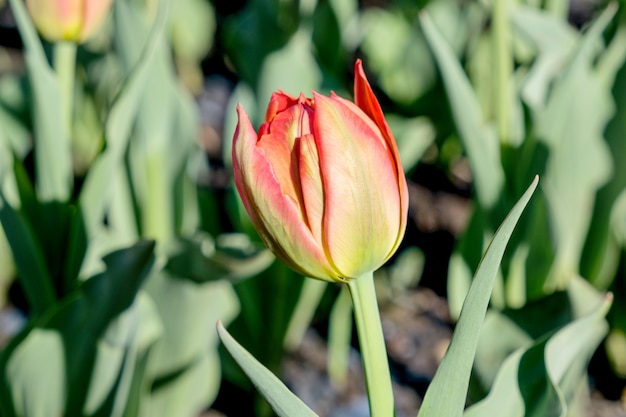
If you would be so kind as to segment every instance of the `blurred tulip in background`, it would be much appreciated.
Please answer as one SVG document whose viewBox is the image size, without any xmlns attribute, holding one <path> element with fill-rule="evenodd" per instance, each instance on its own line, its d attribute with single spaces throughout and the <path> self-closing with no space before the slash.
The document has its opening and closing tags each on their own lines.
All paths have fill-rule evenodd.
<svg viewBox="0 0 626 417">
<path fill-rule="evenodd" d="M 26 4 L 30 14 L 40 34 L 49 41 L 75 41 L 80 43 L 86 40 L 101 26 L 109 11 L 113 0 L 27 0 Z"/>
</svg>

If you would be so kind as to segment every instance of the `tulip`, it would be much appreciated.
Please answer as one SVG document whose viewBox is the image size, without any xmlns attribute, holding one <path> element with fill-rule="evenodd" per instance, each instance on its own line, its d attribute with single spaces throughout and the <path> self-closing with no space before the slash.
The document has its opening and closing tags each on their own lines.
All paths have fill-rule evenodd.
<svg viewBox="0 0 626 417">
<path fill-rule="evenodd" d="M 236 186 L 251 220 L 262 239 L 278 258 L 303 275 L 323 280 L 344 282 L 374 271 L 394 254 L 403 236 L 407 218 L 408 193 L 396 143 L 378 102 L 365 76 L 361 62 L 355 63 L 354 103 L 331 93 L 330 97 L 313 92 L 313 98 L 295 97 L 281 91 L 274 93 L 267 108 L 265 121 L 257 134 L 241 104 L 237 108 L 239 118 L 233 141 L 233 161 Z"/>
<path fill-rule="evenodd" d="M 37 29 L 44 38 L 51 42 L 64 41 L 72 41 L 80 43 L 89 38 L 102 24 L 107 15 L 113 0 L 26 0 L 27 7 Z"/>
</svg>

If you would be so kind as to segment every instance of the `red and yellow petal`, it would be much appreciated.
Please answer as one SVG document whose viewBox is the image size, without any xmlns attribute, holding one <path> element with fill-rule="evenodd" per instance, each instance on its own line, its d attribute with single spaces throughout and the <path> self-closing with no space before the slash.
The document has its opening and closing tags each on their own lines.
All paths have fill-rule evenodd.
<svg viewBox="0 0 626 417">
<path fill-rule="evenodd" d="M 389 150 L 379 131 L 361 111 L 357 112 L 343 102 L 314 93 L 316 109 L 314 119 L 314 133 L 318 147 L 325 198 L 324 237 L 327 252 L 334 266 L 347 278 L 353 278 L 378 268 L 394 246 L 398 235 L 400 203 L 396 166 L 390 163 Z"/>
<path fill-rule="evenodd" d="M 357 60 L 355 64 L 354 92 L 355 100 L 355 104 L 360 108 L 374 121 L 381 131 L 390 149 L 397 170 L 398 184 L 398 188 L 400 195 L 400 209 L 401 223 L 397 240 L 390 257 L 398 247 L 403 236 L 406 227 L 408 207 L 408 190 L 397 145 L 390 128 L 386 121 L 380 105 L 366 77 L 361 60 Z"/>
<path fill-rule="evenodd" d="M 327 280 L 339 279 L 332 270 L 320 243 L 315 240 L 303 219 L 300 204 L 291 192 L 294 187 L 289 177 L 280 177 L 286 173 L 282 165 L 276 163 L 285 155 L 286 146 L 281 146 L 279 137 L 267 136 L 259 141 L 243 108 L 238 105 L 239 120 L 233 144 L 233 164 L 236 184 L 247 211 L 260 236 L 274 253 L 283 261 L 304 275 Z"/>
</svg>

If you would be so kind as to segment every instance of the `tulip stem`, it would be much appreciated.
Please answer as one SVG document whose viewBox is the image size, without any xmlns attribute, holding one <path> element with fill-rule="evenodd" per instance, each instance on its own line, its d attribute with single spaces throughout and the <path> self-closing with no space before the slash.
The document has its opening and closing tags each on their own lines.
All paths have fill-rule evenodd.
<svg viewBox="0 0 626 417">
<path fill-rule="evenodd" d="M 60 41 L 55 44 L 54 49 L 54 68 L 58 78 L 60 88 L 62 121 L 67 141 L 71 139 L 73 104 L 75 75 L 76 53 L 77 48 L 76 43 L 69 41 Z"/>
<path fill-rule="evenodd" d="M 394 407 L 393 394 L 389 367 L 374 284 L 373 273 L 370 272 L 360 277 L 348 280 L 348 286 L 354 309 L 354 313 L 365 375 L 371 417 L 394 417 Z"/>
</svg>

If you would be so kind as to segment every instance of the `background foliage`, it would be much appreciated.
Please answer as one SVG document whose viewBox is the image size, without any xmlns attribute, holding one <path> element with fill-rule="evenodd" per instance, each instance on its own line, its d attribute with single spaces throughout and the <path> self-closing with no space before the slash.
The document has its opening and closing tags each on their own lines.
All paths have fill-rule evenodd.
<svg viewBox="0 0 626 417">
<path fill-rule="evenodd" d="M 279 374 L 285 351 L 296 347 L 309 323 L 328 337 L 331 363 L 343 363 L 350 342 L 351 316 L 338 287 L 303 279 L 278 262 L 262 247 L 231 185 L 230 145 L 236 123 L 235 104 L 241 101 L 256 126 L 261 123 L 270 94 L 279 88 L 293 94 L 315 90 L 351 97 L 354 59 L 361 57 L 398 142 L 411 193 L 410 223 L 400 252 L 379 274 L 381 303 L 420 284 L 448 297 L 452 317 L 457 317 L 483 253 L 508 212 L 537 173 L 541 182 L 508 245 L 480 334 L 470 387 L 468 416 L 491 415 L 581 416 L 590 387 L 613 399 L 619 398 L 626 382 L 626 167 L 626 27 L 621 3 L 514 0 L 457 1 L 253 0 L 232 2 L 200 0 L 116 0 L 106 26 L 77 52 L 71 131 L 65 132 L 60 120 L 61 85 L 53 66 L 54 46 L 39 38 L 20 0 L 0 3 L 0 301 L 15 330 L 0 354 L 0 416 L 116 415 L 193 416 L 212 405 L 230 415 L 272 415 L 229 354 L 219 351 L 214 323 L 221 319 L 235 339 L 269 369 Z M 424 188 L 430 197 L 445 193 L 469 202 L 456 211 L 424 202 Z M 433 211 L 444 221 L 428 227 L 427 218 Z M 615 297 L 605 320 L 605 292 Z M 341 364 L 328 370 L 339 381 L 343 376 Z"/>
</svg>

